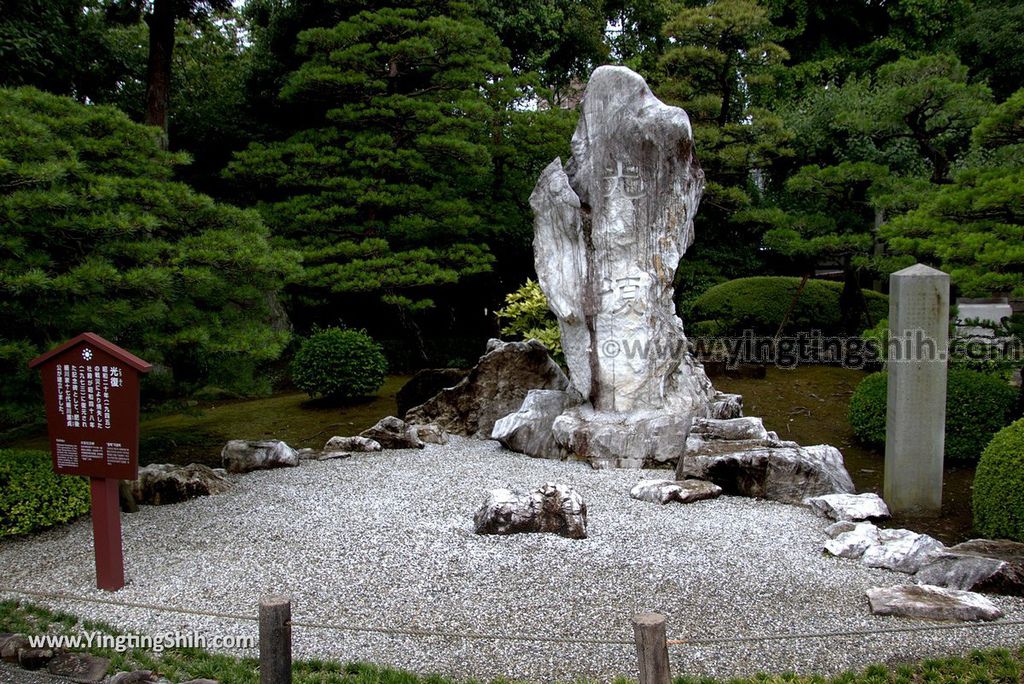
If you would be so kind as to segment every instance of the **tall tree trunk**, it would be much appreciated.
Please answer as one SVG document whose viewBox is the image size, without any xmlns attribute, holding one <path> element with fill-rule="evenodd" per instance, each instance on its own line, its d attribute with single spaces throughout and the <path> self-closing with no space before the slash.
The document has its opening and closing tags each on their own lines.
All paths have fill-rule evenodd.
<svg viewBox="0 0 1024 684">
<path fill-rule="evenodd" d="M 155 0 L 152 12 L 146 15 L 146 22 L 149 28 L 149 52 L 147 70 L 146 109 L 145 123 L 159 127 L 163 132 L 161 139 L 161 145 L 165 150 L 168 146 L 168 124 L 171 77 L 171 65 L 175 36 L 175 0 Z"/>
<path fill-rule="evenodd" d="M 876 274 L 872 282 L 873 289 L 880 292 L 883 291 L 884 284 L 880 275 L 877 274 L 878 262 L 884 254 L 884 246 L 879 234 L 881 226 L 885 223 L 885 210 L 880 208 L 875 208 L 875 214 L 873 230 L 873 250 L 872 254 L 876 261 L 875 266 Z M 870 326 L 874 322 L 869 322 Z"/>
<path fill-rule="evenodd" d="M 854 266 L 850 256 L 845 256 L 843 261 L 844 283 L 840 296 L 841 328 L 846 335 L 858 335 L 866 326 L 867 310 L 866 301 L 860 283 L 859 271 Z"/>
</svg>

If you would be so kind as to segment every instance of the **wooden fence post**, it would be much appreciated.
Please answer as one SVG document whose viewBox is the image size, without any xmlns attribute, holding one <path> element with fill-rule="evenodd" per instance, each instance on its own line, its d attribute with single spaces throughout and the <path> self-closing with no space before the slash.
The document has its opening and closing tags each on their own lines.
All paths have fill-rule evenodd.
<svg viewBox="0 0 1024 684">
<path fill-rule="evenodd" d="M 292 684 L 291 616 L 291 600 L 285 596 L 266 596 L 259 601 L 259 642 L 260 684 Z"/>
<path fill-rule="evenodd" d="M 671 684 L 671 678 L 669 666 L 668 649 L 666 638 L 666 617 L 658 613 L 642 613 L 634 616 L 632 620 L 639 666 L 639 684 Z"/>
</svg>

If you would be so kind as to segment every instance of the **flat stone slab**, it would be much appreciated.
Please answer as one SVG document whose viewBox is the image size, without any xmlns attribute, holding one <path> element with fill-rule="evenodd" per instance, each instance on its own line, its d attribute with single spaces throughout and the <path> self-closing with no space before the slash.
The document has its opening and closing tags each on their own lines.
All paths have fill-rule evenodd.
<svg viewBox="0 0 1024 684">
<path fill-rule="evenodd" d="M 91 684 L 102 681 L 105 677 L 111 661 L 107 658 L 98 657 L 83 653 L 74 653 L 66 652 L 57 654 L 48 664 L 47 669 L 50 674 L 70 679 L 75 682 L 82 684 Z"/>
<path fill-rule="evenodd" d="M 652 503 L 665 504 L 674 501 L 681 503 L 691 503 L 697 501 L 716 498 L 722 494 L 722 488 L 710 482 L 692 479 L 686 480 L 676 480 L 661 479 L 657 480 L 641 480 L 630 489 L 630 496 L 635 499 Z"/>
<path fill-rule="evenodd" d="M 861 494 L 832 494 L 808 498 L 804 503 L 811 507 L 817 515 L 837 521 L 855 521 L 888 519 L 890 515 L 888 507 L 882 498 L 872 492 Z"/>
<path fill-rule="evenodd" d="M 869 601 L 870 609 L 873 614 L 947 621 L 990 621 L 1003 617 L 1003 612 L 988 599 L 980 594 L 929 585 L 903 585 L 889 588 L 878 587 L 870 588 L 866 592 Z"/>
</svg>

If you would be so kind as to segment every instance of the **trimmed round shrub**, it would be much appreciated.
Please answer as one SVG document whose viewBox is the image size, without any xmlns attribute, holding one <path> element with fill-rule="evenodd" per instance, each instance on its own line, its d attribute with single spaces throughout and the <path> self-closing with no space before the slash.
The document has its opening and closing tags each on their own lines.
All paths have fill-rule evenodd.
<svg viewBox="0 0 1024 684">
<path fill-rule="evenodd" d="M 945 457 L 951 460 L 964 461 L 976 461 L 993 434 L 1009 423 L 1015 414 L 1016 391 L 1001 379 L 984 373 L 962 369 L 951 369 L 948 374 L 945 437 Z M 886 435 L 887 372 L 878 372 L 865 377 L 853 393 L 848 410 L 848 420 L 858 440 L 869 446 L 879 448 L 884 446 Z"/>
<path fill-rule="evenodd" d="M 706 330 L 715 334 L 740 335 L 748 329 L 759 335 L 775 335 L 791 305 L 802 279 L 798 277 L 760 276 L 732 280 L 712 287 L 694 301 L 687 311 L 681 309 L 684 320 L 692 330 Z M 819 330 L 825 333 L 838 333 L 842 324 L 840 302 L 843 283 L 810 278 L 806 284 L 784 328 L 785 332 Z M 888 296 L 871 290 L 863 290 L 872 325 L 888 315 Z"/>
<path fill-rule="evenodd" d="M 974 478 L 972 504 L 975 530 L 988 538 L 1005 538 L 1024 542 L 1024 418 L 997 432 L 982 453 Z"/>
<path fill-rule="evenodd" d="M 388 365 L 381 346 L 364 331 L 339 328 L 329 328 L 316 332 L 303 342 L 291 363 L 291 376 L 295 385 L 312 397 L 351 398 L 366 396 L 376 393 L 384 383 Z"/>
<path fill-rule="evenodd" d="M 89 512 L 90 506 L 89 486 L 85 478 L 59 475 L 53 473 L 50 454 L 42 451 L 3 449 L 0 453 L 0 537 L 28 533 L 66 522 Z"/>
</svg>

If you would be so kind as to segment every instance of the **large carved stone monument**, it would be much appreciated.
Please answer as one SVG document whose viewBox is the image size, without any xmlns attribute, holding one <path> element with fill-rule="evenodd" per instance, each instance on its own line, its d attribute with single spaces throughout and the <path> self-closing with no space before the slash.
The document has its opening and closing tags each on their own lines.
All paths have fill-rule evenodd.
<svg viewBox="0 0 1024 684">
<path fill-rule="evenodd" d="M 530 200 L 535 214 L 535 259 L 539 282 L 559 323 L 571 388 L 559 415 L 551 419 L 546 448 L 551 449 L 551 437 L 563 453 L 588 459 L 595 467 L 641 467 L 645 461 L 671 462 L 682 455 L 693 417 L 708 415 L 715 393 L 701 366 L 687 353 L 683 325 L 675 311 L 673 280 L 679 260 L 693 241 L 693 222 L 705 180 L 694 154 L 692 130 L 686 112 L 658 101 L 642 77 L 625 67 L 602 66 L 593 73 L 583 98 L 580 121 L 572 139 L 572 157 L 565 166 L 557 158 L 543 171 Z M 494 436 L 500 439 L 518 431 L 544 433 L 544 417 L 525 409 L 496 424 Z"/>
</svg>

